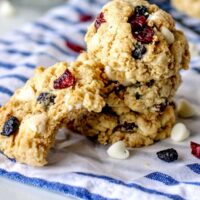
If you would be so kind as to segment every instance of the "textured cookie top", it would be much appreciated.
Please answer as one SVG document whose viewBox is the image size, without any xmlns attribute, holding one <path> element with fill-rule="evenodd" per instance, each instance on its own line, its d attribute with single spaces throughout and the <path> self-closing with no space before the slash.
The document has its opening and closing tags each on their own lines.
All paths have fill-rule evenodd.
<svg viewBox="0 0 200 200">
<path fill-rule="evenodd" d="M 127 85 L 141 81 L 145 82 L 152 79 L 156 80 L 170 77 L 177 73 L 182 68 L 187 70 L 190 57 L 188 49 L 188 44 L 183 33 L 175 29 L 175 25 L 174 21 L 170 15 L 155 5 L 152 5 L 145 1 L 141 0 L 114 0 L 105 5 L 93 24 L 89 28 L 85 38 L 88 52 L 91 57 L 100 61 L 107 67 L 106 73 L 110 79 L 117 80 L 122 84 Z"/>
</svg>

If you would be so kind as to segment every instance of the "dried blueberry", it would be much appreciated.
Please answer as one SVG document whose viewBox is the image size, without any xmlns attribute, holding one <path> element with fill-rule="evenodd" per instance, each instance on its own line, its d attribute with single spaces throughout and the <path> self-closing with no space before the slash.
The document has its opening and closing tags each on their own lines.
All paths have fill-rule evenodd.
<svg viewBox="0 0 200 200">
<path fill-rule="evenodd" d="M 49 107 L 49 106 L 54 104 L 55 102 L 54 103 L 56 96 L 55 95 L 47 92 L 43 92 L 42 94 L 41 92 L 37 99 L 37 102 L 44 105 L 46 108 Z"/>
<path fill-rule="evenodd" d="M 59 78 L 54 81 L 54 89 L 63 89 L 73 86 L 75 83 L 75 78 L 68 69 L 59 77 Z"/>
<path fill-rule="evenodd" d="M 136 6 L 135 11 L 135 16 L 145 16 L 147 19 L 149 15 L 148 8 L 144 6 Z"/>
<path fill-rule="evenodd" d="M 135 48 L 132 52 L 132 57 L 136 59 L 141 59 L 142 57 L 146 52 L 146 47 L 143 45 L 139 43 L 138 42 L 135 46 Z"/>
<path fill-rule="evenodd" d="M 114 110 L 113 112 L 112 108 L 107 105 L 102 109 L 102 113 L 106 114 L 110 114 L 115 115 Z"/>
<path fill-rule="evenodd" d="M 5 123 L 3 127 L 3 129 L 1 133 L 1 135 L 8 136 L 12 135 L 13 134 L 18 131 L 20 123 L 18 119 L 14 116 L 11 116 Z"/>
<path fill-rule="evenodd" d="M 151 80 L 145 84 L 147 85 L 145 86 L 152 87 L 154 85 L 155 81 L 156 80 L 151 79 L 153 80 Z"/>
<path fill-rule="evenodd" d="M 137 127 L 138 129 L 138 126 L 134 123 L 123 122 L 125 123 L 121 125 L 119 125 L 114 129 L 119 129 L 123 132 L 134 132 Z"/>
<path fill-rule="evenodd" d="M 136 91 L 135 96 L 136 100 L 139 100 L 141 97 L 141 95 L 137 92 Z"/>
<path fill-rule="evenodd" d="M 158 158 L 166 162 L 172 162 L 178 159 L 178 154 L 176 150 L 172 148 L 164 150 L 157 152 L 157 154 Z"/>
</svg>

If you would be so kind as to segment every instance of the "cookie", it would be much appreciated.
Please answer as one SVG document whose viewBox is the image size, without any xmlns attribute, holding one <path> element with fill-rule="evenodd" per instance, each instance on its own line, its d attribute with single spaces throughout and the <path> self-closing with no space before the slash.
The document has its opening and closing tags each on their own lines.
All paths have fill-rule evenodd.
<svg viewBox="0 0 200 200">
<path fill-rule="evenodd" d="M 173 76 L 176 76 L 180 69 L 187 69 L 188 67 L 190 56 L 187 41 L 183 33 L 175 28 L 175 24 L 173 18 L 167 13 L 155 5 L 150 4 L 146 1 L 142 0 L 114 0 L 105 5 L 94 22 L 89 28 L 85 38 L 87 45 L 87 51 L 91 58 L 97 60 L 107 67 L 107 74 L 110 80 L 116 81 L 125 86 L 135 84 L 139 81 L 144 83 L 153 80 L 167 79 Z"/>
<path fill-rule="evenodd" d="M 102 144 L 114 143 L 118 141 L 124 141 L 127 147 L 137 147 L 146 146 L 152 144 L 156 141 L 163 139 L 169 136 L 173 125 L 175 122 L 175 114 L 173 106 L 168 106 L 162 114 L 155 113 L 141 114 L 130 111 L 123 114 L 119 115 L 112 111 L 112 109 L 107 107 L 107 109 L 100 113 L 87 113 L 80 115 L 77 119 L 72 121 L 67 124 L 68 128 L 74 131 L 86 136 L 90 139 L 96 142 L 97 141 Z"/>
<path fill-rule="evenodd" d="M 104 89 L 104 94 L 108 94 L 105 100 L 109 106 L 116 112 L 120 114 L 122 112 L 121 110 L 123 107 L 123 112 L 126 110 L 130 110 L 141 113 L 156 112 L 163 112 L 166 107 L 172 102 L 177 89 L 181 82 L 181 78 L 179 74 L 176 75 L 169 78 L 158 81 L 152 80 L 148 82 L 142 83 L 144 82 L 138 82 L 131 86 L 126 86 L 121 85 L 117 82 L 109 81 Z"/>
<path fill-rule="evenodd" d="M 171 1 L 173 6 L 178 10 L 185 13 L 190 16 L 198 18 L 200 18 L 200 0 L 189 0 L 185 1 L 181 0 L 173 0 Z"/>
<path fill-rule="evenodd" d="M 80 113 L 91 112 L 100 112 L 106 103 L 100 94 L 101 87 L 104 87 L 104 83 L 101 77 L 102 71 L 102 65 L 90 60 L 82 62 L 78 60 L 70 65 L 66 63 L 59 63 L 49 68 L 45 69 L 42 67 L 37 68 L 34 77 L 27 82 L 23 88 L 17 90 L 8 102 L 7 104 L 0 108 L 0 149 L 7 157 L 16 159 L 16 161 L 34 166 L 44 166 L 47 162 L 46 158 L 51 147 L 53 146 L 57 130 L 70 119 L 76 118 Z"/>
</svg>

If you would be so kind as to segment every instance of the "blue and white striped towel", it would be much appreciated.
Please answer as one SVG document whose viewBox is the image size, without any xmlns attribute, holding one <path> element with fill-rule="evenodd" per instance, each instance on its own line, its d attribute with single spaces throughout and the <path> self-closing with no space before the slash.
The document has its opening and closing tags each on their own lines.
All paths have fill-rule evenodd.
<svg viewBox="0 0 200 200">
<path fill-rule="evenodd" d="M 183 121 L 185 122 L 190 130 L 192 135 L 189 139 L 182 143 L 175 143 L 168 139 L 152 146 L 133 150 L 130 159 L 123 161 L 113 160 L 107 156 L 105 147 L 95 145 L 82 137 L 76 136 L 68 147 L 61 149 L 54 149 L 49 160 L 49 165 L 42 168 L 34 168 L 16 163 L 0 154 L 0 175 L 17 181 L 53 191 L 58 192 L 63 195 L 67 195 L 82 199 L 93 200 L 116 199 L 129 200 L 148 199 L 162 200 L 166 199 L 181 200 L 185 199 L 192 200 L 198 200 L 200 197 L 200 161 L 191 155 L 189 145 L 191 140 L 200 143 L 200 132 L 199 117 Z M 33 69 L 38 65 L 43 65 L 48 66 L 58 61 L 63 60 L 72 61 L 77 56 L 77 52 L 84 47 L 83 37 L 89 24 L 90 16 L 95 16 L 106 0 L 70 0 L 69 2 L 49 12 L 47 15 L 35 22 L 25 26 L 0 39 L 0 105 L 4 104 L 18 87 L 22 86 L 25 82 L 33 73 Z M 191 101 L 199 112 L 200 110 L 200 57 L 198 55 L 191 60 L 191 69 L 183 74 L 184 81 L 177 95 L 177 99 L 183 97 Z M 170 7 L 168 0 L 157 1 L 155 0 L 151 2 L 158 3 L 162 8 L 171 12 L 177 21 L 177 26 L 185 32 L 190 42 L 195 44 L 200 53 L 200 21 L 189 18 L 177 12 Z M 156 152 L 169 147 L 172 147 L 178 150 L 180 157 L 178 161 L 169 164 L 161 161 L 156 158 Z"/>
</svg>

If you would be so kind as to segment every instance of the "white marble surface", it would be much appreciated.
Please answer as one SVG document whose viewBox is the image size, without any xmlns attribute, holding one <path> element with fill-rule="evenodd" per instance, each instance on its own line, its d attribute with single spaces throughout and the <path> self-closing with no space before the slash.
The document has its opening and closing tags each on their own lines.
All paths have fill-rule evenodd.
<svg viewBox="0 0 200 200">
<path fill-rule="evenodd" d="M 48 200 L 72 200 L 72 198 L 65 197 L 48 191 L 43 190 L 30 186 L 26 185 L 16 182 L 0 177 L 0 199 L 3 200 Z M 16 15 L 15 15 L 11 17 L 6 17 L 0 16 L 0 37 L 11 31 L 17 27 L 19 27 L 24 24 L 28 22 L 36 19 L 42 15 L 46 12 L 46 8 L 34 9 L 26 8 L 18 6 L 16 8 Z"/>
</svg>

